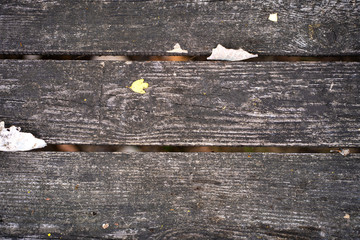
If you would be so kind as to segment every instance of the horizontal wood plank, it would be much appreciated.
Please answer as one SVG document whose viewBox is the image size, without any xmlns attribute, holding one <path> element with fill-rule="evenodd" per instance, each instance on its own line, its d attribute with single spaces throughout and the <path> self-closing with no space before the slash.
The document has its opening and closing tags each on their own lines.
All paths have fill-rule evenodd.
<svg viewBox="0 0 360 240">
<path fill-rule="evenodd" d="M 184 0 L 160 1 L 97 0 L 91 1 L 55 0 L 30 1 L 18 0 L 2 0 L 0 7 L 0 53 L 13 54 L 75 54 L 104 55 L 168 55 L 180 53 L 169 53 L 177 43 L 191 55 L 209 55 L 212 49 L 221 44 L 229 48 L 243 48 L 247 51 L 264 55 L 351 55 L 360 53 L 360 5 L 351 0 L 303 1 L 299 0 L 283 1 L 274 0 L 258 1 L 239 0 L 235 1 L 206 1 Z M 270 14 L 278 14 L 278 22 L 268 20 Z"/>
<path fill-rule="evenodd" d="M 19 126 L 52 144 L 72 143 L 81 144 L 175 145 L 264 146 L 338 146 L 358 147 L 360 142 L 360 103 L 359 84 L 360 63 L 332 62 L 328 63 L 312 62 L 257 62 L 228 63 L 216 62 L 163 62 L 41 61 L 0 60 L 0 119 L 10 125 Z M 129 88 L 132 82 L 142 78 L 150 84 L 145 94 L 136 93 Z"/>
<path fill-rule="evenodd" d="M 67 239 L 89 238 L 134 239 L 257 239 L 356 239 L 360 234 L 360 154 L 353 154 L 345 157 L 338 154 L 283 154 L 261 153 L 78 153 L 33 152 L 31 153 L 0 153 L 0 236 L 6 238 L 18 237 L 34 239 L 38 238 Z"/>
</svg>

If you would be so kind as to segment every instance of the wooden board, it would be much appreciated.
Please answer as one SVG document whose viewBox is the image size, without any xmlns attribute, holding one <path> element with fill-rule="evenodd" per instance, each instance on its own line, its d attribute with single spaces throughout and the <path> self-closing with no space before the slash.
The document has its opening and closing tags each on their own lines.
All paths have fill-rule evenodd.
<svg viewBox="0 0 360 240">
<path fill-rule="evenodd" d="M 360 53 L 360 6 L 356 0 L 313 0 L 309 1 L 295 0 L 281 1 L 277 0 L 255 1 L 240 0 L 236 1 L 197 1 L 193 0 L 183 1 L 127 1 L 99 0 L 89 1 L 57 0 L 28 1 L 18 0 L 3 0 L 0 5 L 0 53 L 13 54 L 77 54 L 100 55 L 179 55 L 179 53 L 168 53 L 177 43 L 191 55 L 209 55 L 212 49 L 221 44 L 229 48 L 243 48 L 247 51 L 264 55 L 352 55 Z M 269 14 L 278 13 L 278 22 L 268 20 Z"/>
<path fill-rule="evenodd" d="M 234 63 L 212 62 L 116 62 L 86 61 L 29 61 L 5 60 L 0 62 L 0 119 L 10 125 L 19 126 L 52 144 L 72 143 L 87 144 L 171 145 L 268 146 L 338 146 L 358 147 L 360 143 L 360 104 L 359 84 L 360 63 L 349 63 L 333 62 L 329 63 L 311 62 L 292 63 L 288 62 L 248 62 Z M 134 93 L 129 87 L 136 80 L 143 78 L 150 84 L 145 94 Z"/>
<path fill-rule="evenodd" d="M 31 153 L 0 153 L 0 236 L 6 238 L 17 237 L 34 239 L 38 238 L 55 239 L 102 238 L 121 239 L 125 238 L 146 239 L 276 239 L 356 239 L 360 234 L 360 154 L 344 156 L 337 154 L 206 153 L 75 153 L 33 152 Z"/>
</svg>

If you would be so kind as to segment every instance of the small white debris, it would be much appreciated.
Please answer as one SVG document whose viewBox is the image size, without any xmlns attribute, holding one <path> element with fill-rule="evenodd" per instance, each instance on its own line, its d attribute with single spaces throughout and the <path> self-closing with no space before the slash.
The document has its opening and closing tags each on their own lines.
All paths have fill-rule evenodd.
<svg viewBox="0 0 360 240">
<path fill-rule="evenodd" d="M 334 84 L 334 82 L 332 82 L 330 86 L 329 92 L 330 91 L 332 91 Z"/>
<path fill-rule="evenodd" d="M 109 227 L 109 223 L 104 223 L 102 226 L 103 229 L 107 229 Z"/>
<path fill-rule="evenodd" d="M 331 153 L 339 153 L 344 156 L 346 156 L 350 154 L 350 149 L 342 149 L 338 150 L 330 150 Z"/>
<path fill-rule="evenodd" d="M 27 151 L 38 148 L 42 148 L 46 146 L 46 144 L 44 140 L 36 138 L 30 133 L 19 132 L 22 130 L 20 128 L 13 126 L 9 128 L 5 128 L 5 124 L 4 122 L 0 122 L 0 151 L 16 152 L 17 151 Z"/>
<path fill-rule="evenodd" d="M 169 53 L 188 53 L 188 52 L 187 50 L 183 50 L 180 45 L 181 44 L 177 43 L 173 46 L 175 47 L 171 50 L 167 51 Z"/>
<path fill-rule="evenodd" d="M 268 20 L 275 22 L 279 21 L 278 20 L 278 18 L 277 13 L 273 13 L 275 14 L 270 14 L 268 18 Z"/>
<path fill-rule="evenodd" d="M 341 155 L 346 156 L 350 154 L 350 149 L 341 149 L 341 151 L 339 151 Z"/>
<path fill-rule="evenodd" d="M 212 52 L 211 56 L 208 57 L 207 60 L 215 60 L 234 61 L 238 61 L 245 60 L 251 58 L 258 57 L 258 55 L 251 54 L 244 50 L 240 48 L 238 50 L 232 49 L 228 49 L 224 47 L 220 44 L 218 44 L 217 47 L 212 50 Z"/>
<path fill-rule="evenodd" d="M 350 219 L 350 215 L 349 214 L 345 214 L 344 217 L 344 219 Z"/>
</svg>

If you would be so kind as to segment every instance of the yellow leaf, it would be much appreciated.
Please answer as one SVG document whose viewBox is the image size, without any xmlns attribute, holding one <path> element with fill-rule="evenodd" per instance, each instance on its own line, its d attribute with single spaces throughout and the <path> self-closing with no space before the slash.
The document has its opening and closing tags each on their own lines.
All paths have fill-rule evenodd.
<svg viewBox="0 0 360 240">
<path fill-rule="evenodd" d="M 148 83 L 144 83 L 144 79 L 140 79 L 135 81 L 134 81 L 131 86 L 130 89 L 131 89 L 135 92 L 142 94 L 143 94 L 147 93 L 143 90 L 149 87 Z"/>
</svg>

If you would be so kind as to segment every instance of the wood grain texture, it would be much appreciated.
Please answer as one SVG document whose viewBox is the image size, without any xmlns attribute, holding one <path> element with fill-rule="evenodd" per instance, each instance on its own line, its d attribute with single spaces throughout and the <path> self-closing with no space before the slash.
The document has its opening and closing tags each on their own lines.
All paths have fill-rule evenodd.
<svg viewBox="0 0 360 240">
<path fill-rule="evenodd" d="M 243 48 L 247 51 L 264 55 L 351 55 L 360 53 L 360 4 L 355 0 L 316 0 L 304 1 L 300 0 L 232 1 L 201 1 L 197 0 L 179 1 L 160 1 L 96 0 L 92 1 L 54 0 L 31 1 L 19 0 L 2 0 L 0 6 L 0 53 L 21 54 L 59 54 L 144 55 L 172 55 L 168 52 L 177 43 L 191 55 L 209 55 L 212 49 L 221 44 L 229 48 Z M 278 13 L 278 22 L 268 21 L 269 14 Z"/>
<path fill-rule="evenodd" d="M 17 125 L 52 144 L 71 143 L 94 144 L 165 145 L 202 145 L 237 146 L 241 145 L 262 146 L 349 146 L 358 147 L 360 142 L 360 106 L 359 81 L 360 63 L 349 63 L 333 62 L 329 63 L 311 62 L 294 63 L 286 62 L 250 62 L 234 63 L 212 62 L 160 62 L 42 61 L 27 61 L 5 60 L 0 62 L 0 119 L 11 125 Z M 136 93 L 127 87 L 134 81 L 143 77 L 150 85 L 145 94 Z"/>
<path fill-rule="evenodd" d="M 5 238 L 20 237 L 33 239 L 40 238 L 48 238 L 49 232 L 52 239 L 104 238 L 117 239 L 274 239 L 355 239 L 360 235 L 360 170 L 360 154 L 353 154 L 345 157 L 338 154 L 207 153 L 75 153 L 33 152 L 31 153 L 0 153 L 0 236 Z M 108 228 L 103 229 L 103 224 L 109 224 Z"/>
</svg>

